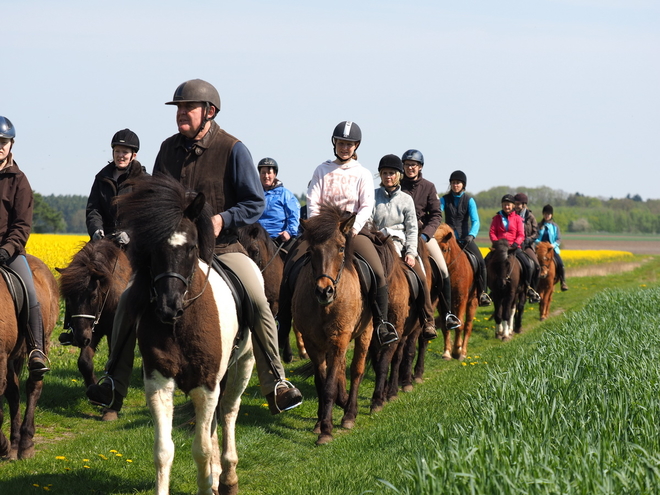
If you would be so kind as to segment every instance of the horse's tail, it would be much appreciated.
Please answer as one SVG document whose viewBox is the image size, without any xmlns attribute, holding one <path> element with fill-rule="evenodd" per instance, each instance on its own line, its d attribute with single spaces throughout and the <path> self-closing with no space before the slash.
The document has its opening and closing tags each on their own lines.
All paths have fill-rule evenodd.
<svg viewBox="0 0 660 495">
<path fill-rule="evenodd" d="M 294 376 L 298 376 L 305 380 L 315 375 L 315 366 L 311 360 L 301 366 L 292 373 Z"/>
</svg>

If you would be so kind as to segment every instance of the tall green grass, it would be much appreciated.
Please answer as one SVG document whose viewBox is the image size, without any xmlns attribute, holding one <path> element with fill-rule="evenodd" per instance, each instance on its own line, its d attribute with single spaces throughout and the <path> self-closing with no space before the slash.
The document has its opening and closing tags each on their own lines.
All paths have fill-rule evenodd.
<svg viewBox="0 0 660 495">
<path fill-rule="evenodd" d="M 390 484 L 392 492 L 410 494 L 492 493 L 509 494 L 584 494 L 659 493 L 660 477 L 660 290 L 607 291 L 599 295 L 583 309 L 551 325 L 544 333 L 534 354 L 491 369 L 483 388 L 473 393 L 468 400 L 470 409 L 465 421 L 439 426 L 432 448 L 420 453 L 414 466 L 406 471 L 408 479 L 397 488 Z"/>
</svg>

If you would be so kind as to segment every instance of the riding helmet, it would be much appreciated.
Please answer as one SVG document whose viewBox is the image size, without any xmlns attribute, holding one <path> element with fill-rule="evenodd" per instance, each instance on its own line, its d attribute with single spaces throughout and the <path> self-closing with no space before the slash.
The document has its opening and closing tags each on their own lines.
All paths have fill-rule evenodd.
<svg viewBox="0 0 660 495">
<path fill-rule="evenodd" d="M 278 164 L 273 158 L 267 157 L 260 160 L 257 166 L 258 171 L 261 167 L 269 167 L 274 169 L 275 173 L 275 175 L 277 175 L 279 170 L 278 165 Z"/>
<path fill-rule="evenodd" d="M 335 143 L 335 139 L 339 139 L 344 141 L 355 142 L 360 143 L 362 138 L 361 128 L 356 123 L 349 121 L 343 121 L 335 127 L 333 132 L 332 139 L 333 144 Z"/>
<path fill-rule="evenodd" d="M 548 204 L 543 207 L 542 214 L 548 214 L 553 215 L 553 206 L 549 204 Z"/>
<path fill-rule="evenodd" d="M 379 173 L 383 168 L 388 168 L 396 170 L 402 174 L 404 173 L 403 163 L 401 159 L 397 156 L 393 154 L 389 154 L 382 157 L 379 163 L 378 168 Z"/>
<path fill-rule="evenodd" d="M 449 180 L 450 182 L 454 180 L 459 181 L 463 183 L 464 187 L 466 187 L 467 183 L 467 179 L 466 175 L 463 171 L 459 170 L 453 172 L 450 176 Z"/>
<path fill-rule="evenodd" d="M 517 193 L 514 197 L 515 202 L 527 204 L 528 202 L 528 196 L 524 193 Z"/>
<path fill-rule="evenodd" d="M 3 116 L 0 116 L 0 137 L 10 139 L 15 139 L 15 129 L 13 125 L 9 119 Z"/>
<path fill-rule="evenodd" d="M 172 101 L 164 103 L 167 105 L 177 105 L 178 103 L 195 102 L 203 102 L 208 103 L 216 107 L 216 113 L 220 111 L 220 99 L 219 94 L 215 87 L 206 81 L 199 79 L 193 79 L 180 84 L 175 91 Z"/>
<path fill-rule="evenodd" d="M 139 150 L 140 146 L 139 137 L 132 131 L 127 128 L 117 132 L 113 137 L 111 143 L 111 147 L 113 148 L 116 146 L 122 146 L 127 147 L 133 149 L 136 154 Z"/>
<path fill-rule="evenodd" d="M 424 159 L 423 155 L 419 150 L 413 149 L 409 149 L 402 155 L 401 160 L 403 163 L 407 160 L 417 161 L 421 166 L 425 165 L 424 164 Z"/>
<path fill-rule="evenodd" d="M 510 203 L 514 203 L 515 205 L 515 199 L 513 195 L 509 194 L 506 194 L 502 197 L 501 202 L 502 203 L 506 203 L 504 202 Z"/>
</svg>

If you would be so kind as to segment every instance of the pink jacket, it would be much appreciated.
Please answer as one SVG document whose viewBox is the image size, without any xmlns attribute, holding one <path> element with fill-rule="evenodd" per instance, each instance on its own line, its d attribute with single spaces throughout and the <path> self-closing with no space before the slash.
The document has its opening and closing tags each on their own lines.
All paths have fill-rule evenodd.
<svg viewBox="0 0 660 495">
<path fill-rule="evenodd" d="M 490 228 L 489 235 L 492 242 L 505 238 L 511 246 L 515 242 L 520 248 L 525 239 L 525 233 L 522 219 L 516 212 L 511 212 L 507 218 L 508 223 L 508 227 L 505 227 L 504 218 L 501 211 L 493 217 Z"/>
</svg>

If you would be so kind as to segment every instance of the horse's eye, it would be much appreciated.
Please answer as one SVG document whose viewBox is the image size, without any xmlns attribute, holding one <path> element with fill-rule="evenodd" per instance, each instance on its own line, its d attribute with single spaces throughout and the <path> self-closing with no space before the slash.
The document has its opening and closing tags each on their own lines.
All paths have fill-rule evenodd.
<svg viewBox="0 0 660 495">
<path fill-rule="evenodd" d="M 345 251 L 345 247 L 343 246 L 342 245 L 339 249 L 339 253 L 342 253 L 342 255 Z"/>
</svg>

